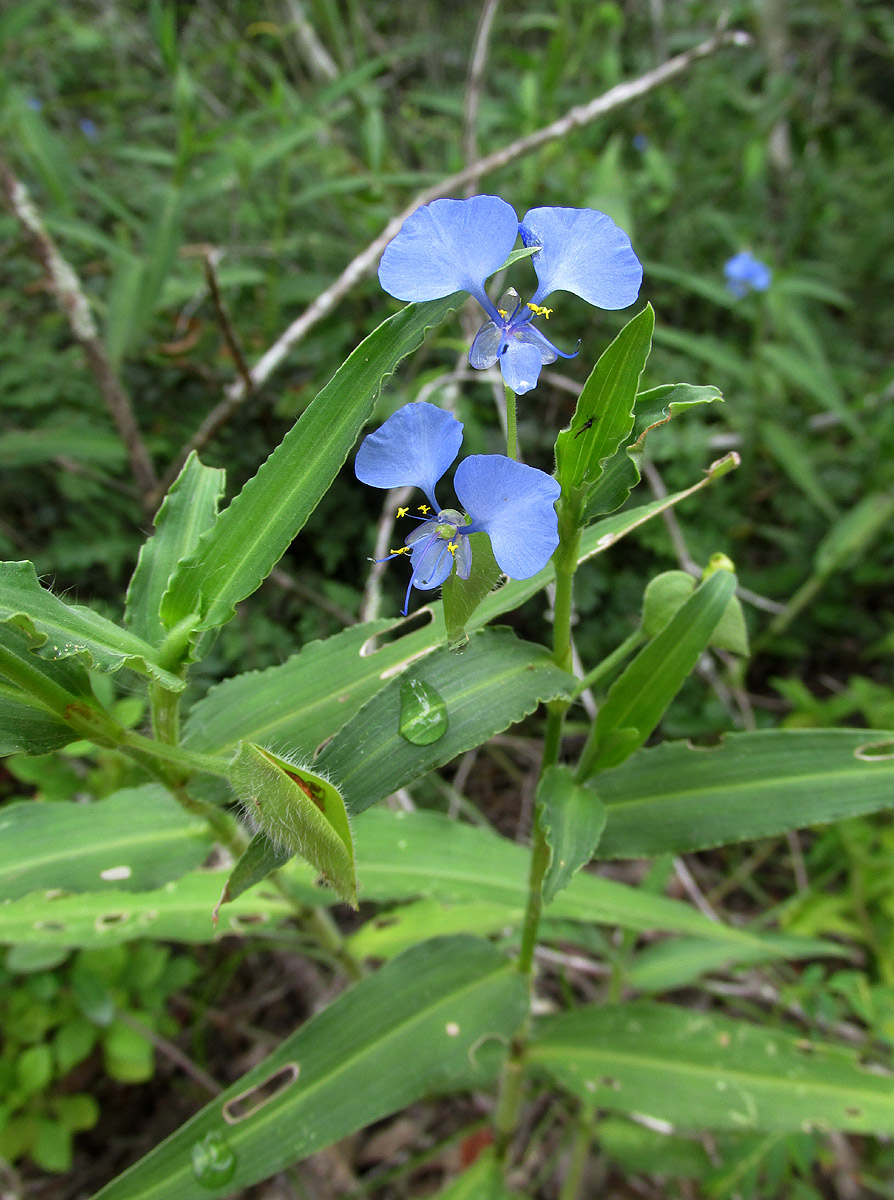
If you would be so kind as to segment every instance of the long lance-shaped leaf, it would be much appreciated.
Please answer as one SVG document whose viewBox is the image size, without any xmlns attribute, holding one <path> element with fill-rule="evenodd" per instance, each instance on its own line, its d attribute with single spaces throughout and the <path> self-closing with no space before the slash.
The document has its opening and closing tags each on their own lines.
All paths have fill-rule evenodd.
<svg viewBox="0 0 894 1200">
<path fill-rule="evenodd" d="M 195 612 L 200 615 L 195 629 L 208 631 L 227 622 L 233 616 L 235 604 L 256 590 L 310 516 L 345 461 L 372 409 L 383 383 L 404 357 L 420 345 L 425 331 L 462 303 L 463 293 L 445 299 L 407 306 L 366 338 L 313 401 L 279 445 L 201 540 L 194 554 L 179 566 L 163 599 L 162 619 L 169 629 Z"/>
<path fill-rule="evenodd" d="M 655 318 L 650 304 L 629 322 L 601 356 L 581 391 L 570 429 L 561 431 L 556 442 L 557 476 L 565 494 L 583 484 L 594 483 L 601 475 L 604 465 L 619 448 L 633 429 L 635 402 L 639 380 L 650 352 Z"/>
<path fill-rule="evenodd" d="M 160 667 L 154 660 L 155 650 L 145 641 L 88 608 L 70 605 L 40 586 L 34 567 L 29 561 L 0 563 L 0 621 L 22 630 L 29 639 L 36 654 L 47 660 L 74 658 L 101 671 L 112 672 L 128 667 L 159 682 L 172 691 L 182 690 L 185 685 L 181 679 Z"/>
<path fill-rule="evenodd" d="M 705 580 L 658 634 L 642 649 L 612 686 L 597 716 L 592 738 L 582 754 L 578 778 L 585 780 L 596 771 L 616 765 L 645 742 L 708 644 L 734 593 L 735 576 L 721 568 Z"/>
<path fill-rule="evenodd" d="M 4 847 L 0 865 L 0 901 L 12 900 L 40 889 L 59 889 L 70 892 L 99 892 L 104 889 L 146 890 L 156 888 L 200 865 L 210 849 L 211 839 L 206 821 L 185 812 L 159 784 L 121 790 L 95 804 L 41 804 L 30 802 L 6 806 L 0 814 L 0 838 Z"/>
<path fill-rule="evenodd" d="M 221 909 L 220 921 L 215 925 L 213 914 L 227 881 L 229 870 L 195 871 L 152 891 L 126 892 L 118 890 L 61 895 L 40 891 L 0 905 L 0 944 L 77 947 L 101 947 L 151 937 L 155 939 L 198 943 L 211 942 L 228 934 L 262 935 L 269 927 L 294 914 L 294 906 L 272 889 L 255 888 Z M 299 899 L 307 903 L 320 903 L 320 892 L 300 880 L 295 885 Z"/>
<path fill-rule="evenodd" d="M 163 640 L 166 630 L 159 615 L 162 598 L 179 563 L 194 551 L 202 534 L 213 525 L 225 485 L 225 470 L 204 466 L 193 451 L 166 496 L 154 520 L 156 531 L 141 548 L 137 565 L 127 591 L 125 623 L 148 642 L 155 644 Z"/>
<path fill-rule="evenodd" d="M 422 897 L 433 906 L 444 904 L 465 908 L 482 932 L 494 932 L 520 924 L 528 897 L 529 849 L 482 827 L 467 826 L 432 812 L 392 812 L 380 806 L 363 813 L 355 822 L 359 899 L 385 903 Z M 724 947 L 728 958 L 742 951 L 769 958 L 779 954 L 797 957 L 830 953 L 835 947 L 817 940 L 768 935 L 710 920 L 688 904 L 582 871 L 547 905 L 544 915 L 549 920 L 587 925 L 600 924 L 643 932 L 656 930 L 690 935 Z M 376 954 L 381 948 L 388 952 L 388 928 L 383 927 L 381 940 L 370 927 L 358 936 L 358 952 Z M 399 939 L 404 910 L 394 909 L 390 914 Z M 407 913 L 407 923 L 414 922 L 414 913 Z M 469 906 L 478 906 L 476 914 L 468 911 Z"/>
<path fill-rule="evenodd" d="M 573 678 L 555 666 L 545 649 L 519 640 L 510 630 L 481 631 L 474 635 L 460 657 L 448 650 L 438 650 L 412 667 L 412 678 L 437 694 L 446 708 L 447 728 L 443 736 L 427 744 L 415 744 L 401 733 L 402 711 L 401 680 L 394 680 L 362 709 L 323 749 L 313 767 L 326 772 L 343 795 L 349 812 L 358 813 L 394 791 L 524 718 L 541 702 L 567 695 L 575 684 Z"/>
<path fill-rule="evenodd" d="M 621 766 L 599 776 L 599 796 L 607 808 L 607 821 L 600 844 L 600 854 L 608 858 L 680 853 L 744 840 L 770 836 L 804 826 L 828 823 L 894 807 L 894 733 L 851 729 L 826 730 L 776 730 L 727 734 L 719 747 L 697 748 L 677 742 L 641 751 Z"/>
<path fill-rule="evenodd" d="M 430 1094 L 481 1085 L 491 1079 L 504 1049 L 527 1010 L 524 983 L 505 958 L 486 942 L 463 937 L 428 942 L 406 953 L 348 991 L 282 1043 L 276 1051 L 206 1107 L 146 1157 L 98 1193 L 94 1200 L 205 1200 L 227 1196 L 265 1178 L 329 1144 Z"/>
<path fill-rule="evenodd" d="M 894 1133 L 894 1075 L 859 1066 L 856 1052 L 842 1047 L 809 1042 L 778 1031 L 654 1003 L 640 1002 L 599 1008 L 584 1008 L 543 1021 L 528 1055 L 529 1066 L 546 1073 L 586 1103 L 610 1110 L 639 1113 L 689 1129 L 794 1131 L 809 1129 Z"/>
<path fill-rule="evenodd" d="M 354 626 L 324 641 L 310 643 L 285 663 L 259 672 L 244 673 L 215 687 L 190 710 L 183 738 L 189 749 L 225 755 L 244 740 L 307 755 L 355 715 L 362 705 L 385 686 L 388 679 L 448 641 L 441 602 L 432 602 L 407 619 L 391 618 Z M 581 542 L 580 562 L 608 550 L 626 534 L 701 489 L 729 469 L 733 462 L 728 457 L 713 465 L 706 477 L 687 490 L 607 518 L 584 531 Z M 497 592 L 487 596 L 468 621 L 468 630 L 475 630 L 517 607 L 555 579 L 551 564 L 528 581 L 509 581 Z M 402 626 L 418 624 L 421 615 L 431 617 L 426 627 L 401 634 Z M 383 644 L 369 653 L 374 639 L 379 637 Z"/>
</svg>

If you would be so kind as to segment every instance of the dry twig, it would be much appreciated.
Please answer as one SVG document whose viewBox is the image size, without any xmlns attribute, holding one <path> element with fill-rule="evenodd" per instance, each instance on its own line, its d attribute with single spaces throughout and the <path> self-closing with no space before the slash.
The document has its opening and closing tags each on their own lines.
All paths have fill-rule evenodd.
<svg viewBox="0 0 894 1200">
<path fill-rule="evenodd" d="M 134 415 L 130 399 L 126 393 L 101 339 L 88 302 L 77 274 L 61 253 L 45 227 L 25 185 L 18 178 L 0 155 L 0 189 L 7 204 L 32 246 L 36 257 L 44 268 L 59 306 L 66 317 L 73 335 L 82 348 L 103 399 L 127 451 L 133 476 L 148 515 L 152 510 L 152 497 L 156 487 L 155 472 Z"/>
</svg>

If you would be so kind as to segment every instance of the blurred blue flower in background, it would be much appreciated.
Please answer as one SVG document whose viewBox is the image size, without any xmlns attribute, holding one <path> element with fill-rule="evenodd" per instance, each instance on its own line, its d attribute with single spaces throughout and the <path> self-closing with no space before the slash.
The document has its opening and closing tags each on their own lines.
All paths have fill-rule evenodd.
<svg viewBox="0 0 894 1200">
<path fill-rule="evenodd" d="M 737 298 L 741 299 L 750 291 L 766 291 L 772 282 L 772 270 L 764 263 L 756 258 L 748 251 L 741 251 L 725 262 L 724 273 L 729 291 Z"/>
<path fill-rule="evenodd" d="M 28 108 L 35 112 L 40 112 L 43 108 L 43 103 L 41 99 L 35 96 L 30 96 L 26 98 L 25 102 Z"/>
<path fill-rule="evenodd" d="M 569 292 L 602 309 L 621 309 L 636 301 L 642 280 L 642 267 L 626 234 L 605 214 L 592 209 L 542 207 L 529 210 L 520 223 L 512 206 L 496 196 L 481 195 L 465 200 L 441 199 L 415 210 L 385 250 L 378 270 L 382 288 L 397 299 L 412 301 L 434 300 L 462 290 L 474 296 L 489 317 L 474 339 L 468 360 L 475 369 L 486 369 L 499 362 L 504 381 L 513 392 L 521 395 L 536 387 L 542 365 L 575 355 L 560 351 L 533 322 L 538 316 L 548 320 L 553 310 L 542 303 L 556 291 Z M 525 247 L 538 247 L 532 257 L 539 284 L 531 300 L 525 304 L 511 288 L 497 307 L 485 292 L 484 281 L 502 267 L 520 234 Z"/>
<path fill-rule="evenodd" d="M 79 119 L 79 127 L 84 136 L 91 141 L 96 141 L 99 136 L 98 127 L 92 119 L 86 117 Z"/>
<path fill-rule="evenodd" d="M 355 459 L 355 474 L 360 481 L 379 488 L 414 486 L 423 491 L 429 503 L 418 508 L 422 516 L 412 516 L 421 523 L 406 537 L 404 546 L 389 553 L 388 559 L 409 553 L 413 568 L 402 611 L 406 616 L 411 588 L 430 590 L 444 584 L 455 563 L 459 578 L 469 578 L 473 552 L 467 537 L 474 532 L 487 532 L 498 566 L 513 579 L 526 579 L 543 569 L 558 544 L 557 517 L 554 506 L 561 490 L 556 480 L 544 472 L 500 455 L 471 455 L 457 466 L 453 487 L 463 510 L 440 508 L 434 489 L 457 455 L 463 439 L 463 425 L 447 412 L 423 401 L 400 408 L 378 430 L 364 438 Z M 409 515 L 409 509 L 400 508 L 397 516 Z"/>
</svg>

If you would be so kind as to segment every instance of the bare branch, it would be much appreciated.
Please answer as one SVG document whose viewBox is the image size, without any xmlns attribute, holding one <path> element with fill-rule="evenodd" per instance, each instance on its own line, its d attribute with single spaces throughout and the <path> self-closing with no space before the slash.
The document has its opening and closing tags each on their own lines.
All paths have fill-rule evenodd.
<svg viewBox="0 0 894 1200">
<path fill-rule="evenodd" d="M 477 130 L 477 122 L 484 72 L 489 51 L 490 35 L 493 22 L 500 0 L 485 0 L 480 16 L 471 58 L 464 102 L 463 121 L 463 157 L 467 166 L 475 163 L 478 159 Z M 466 196 L 473 194 L 477 181 L 477 175 L 466 184 Z"/>
<path fill-rule="evenodd" d="M 293 348 L 353 287 L 375 264 L 386 246 L 399 230 L 403 222 L 417 207 L 439 197 L 458 191 L 470 182 L 505 166 L 542 146 L 590 123 L 609 112 L 644 95 L 685 71 L 695 62 L 714 53 L 724 46 L 748 46 L 752 40 L 750 35 L 741 31 L 721 32 L 632 81 L 620 84 L 586 104 L 572 108 L 560 119 L 473 163 L 417 194 L 404 210 L 390 221 L 379 236 L 349 263 L 335 281 L 318 296 L 286 329 L 250 370 L 254 389 L 259 388 L 279 366 Z M 207 416 L 165 475 L 165 484 L 173 481 L 191 451 L 201 449 L 229 419 L 247 395 L 245 382 L 238 378 L 227 390 L 224 398 Z"/>
<path fill-rule="evenodd" d="M 15 175 L 0 155 L 0 190 L 10 210 L 24 232 L 47 275 L 59 306 L 66 317 L 73 335 L 82 347 L 103 399 L 127 451 L 132 473 L 147 512 L 151 512 L 150 502 L 156 486 L 156 476 L 136 421 L 130 400 L 107 354 L 79 279 L 47 231 L 26 187 Z"/>
</svg>

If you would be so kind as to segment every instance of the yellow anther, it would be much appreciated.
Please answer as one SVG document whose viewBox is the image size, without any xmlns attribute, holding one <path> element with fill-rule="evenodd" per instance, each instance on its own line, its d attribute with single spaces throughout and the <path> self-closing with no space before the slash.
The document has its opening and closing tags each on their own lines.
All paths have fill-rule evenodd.
<svg viewBox="0 0 894 1200">
<path fill-rule="evenodd" d="M 407 546 L 404 546 L 397 549 L 390 550 L 390 555 L 395 556 L 399 555 L 408 554 L 411 552 L 411 548 Z"/>
<path fill-rule="evenodd" d="M 406 507 L 399 507 L 396 515 L 398 519 L 407 515 L 410 510 Z"/>
<path fill-rule="evenodd" d="M 542 316 L 548 320 L 554 309 L 541 306 L 528 302 L 527 306 L 535 315 Z"/>
<path fill-rule="evenodd" d="M 458 543 L 452 541 L 448 543 L 447 548 L 454 557 L 458 547 Z"/>
<path fill-rule="evenodd" d="M 501 317 L 506 318 L 508 314 L 507 310 L 499 309 L 498 308 L 498 312 Z"/>
<path fill-rule="evenodd" d="M 431 510 L 428 505 L 418 505 L 418 511 L 424 514 L 422 515 L 428 514 Z"/>
</svg>

